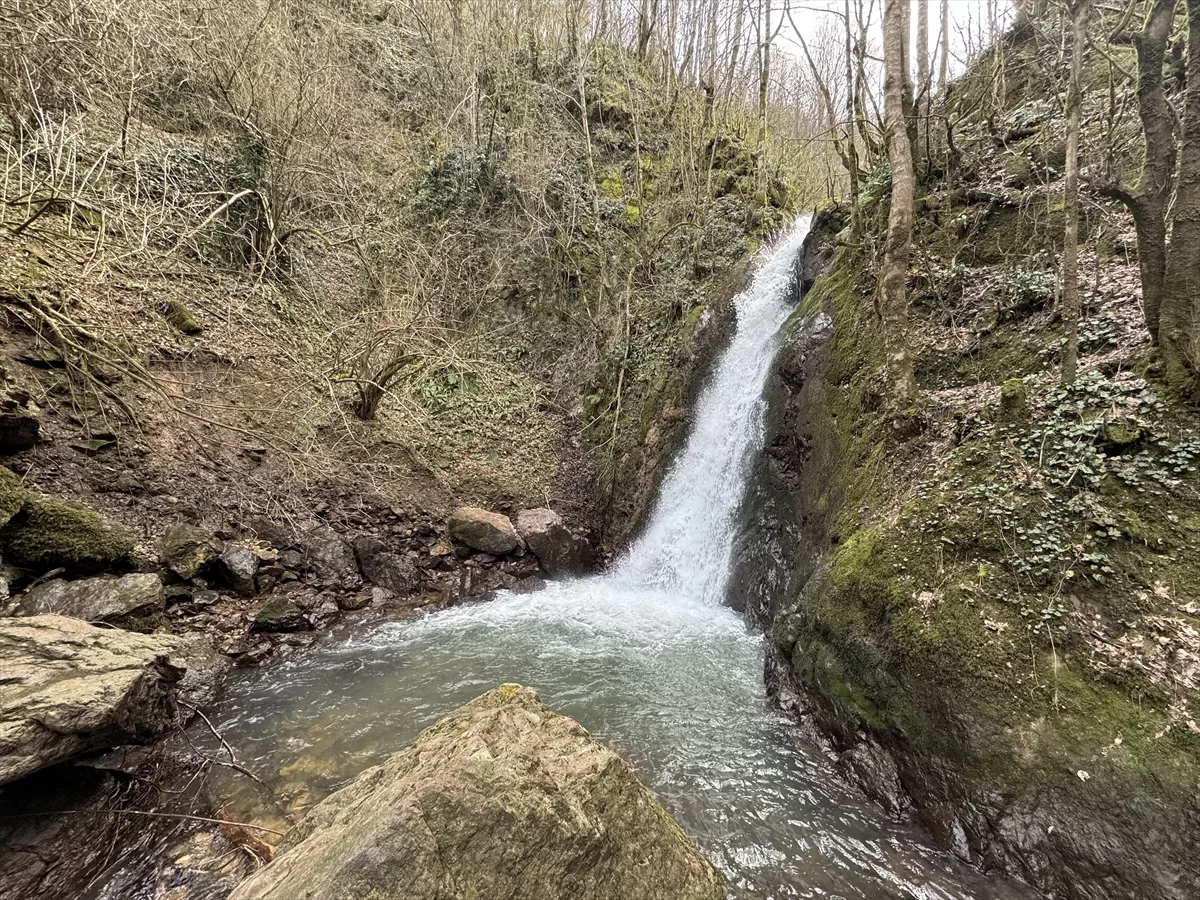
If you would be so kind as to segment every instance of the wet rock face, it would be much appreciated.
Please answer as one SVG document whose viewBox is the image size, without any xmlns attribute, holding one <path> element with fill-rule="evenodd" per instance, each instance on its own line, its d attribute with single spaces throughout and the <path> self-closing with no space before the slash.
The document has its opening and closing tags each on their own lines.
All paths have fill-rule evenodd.
<svg viewBox="0 0 1200 900">
<path fill-rule="evenodd" d="M 507 684 L 472 701 L 424 732 L 413 746 L 363 774 L 350 785 L 319 803 L 280 843 L 273 861 L 240 885 L 230 900 L 288 900 L 308 896 L 332 900 L 371 897 L 380 900 L 577 900 L 720 900 L 726 896 L 721 878 L 632 773 L 625 762 L 570 719 L 553 714 L 528 688 Z"/>
<path fill-rule="evenodd" d="M 796 264 L 793 301 L 798 301 L 812 287 L 817 277 L 831 270 L 836 252 L 836 237 L 848 224 L 847 214 L 840 206 L 829 204 L 818 210 L 811 220 L 809 231 L 803 242 Z"/>
<path fill-rule="evenodd" d="M 76 619 L 53 615 L 0 619 L 0 785 L 80 754 L 128 743 L 144 743 L 154 740 L 176 724 L 177 696 L 187 669 L 181 638 L 135 634 L 120 630 L 98 628 Z M 208 673 L 215 679 L 220 674 L 217 666 Z"/>
<path fill-rule="evenodd" d="M 354 541 L 353 548 L 360 569 L 364 577 L 372 584 L 386 589 L 397 595 L 403 596 L 415 590 L 418 582 L 415 566 L 399 554 L 394 552 L 381 540 L 369 537 L 363 537 Z"/>
<path fill-rule="evenodd" d="M 537 558 L 546 572 L 552 574 L 574 574 L 584 572 L 590 567 L 592 560 L 591 550 L 587 542 L 577 537 L 566 528 L 560 516 L 548 507 L 530 510 L 523 510 L 518 513 L 516 531 L 528 548 Z"/>
<path fill-rule="evenodd" d="M 510 519 L 504 515 L 473 507 L 461 507 L 452 514 L 449 521 L 449 531 L 452 538 L 465 546 L 475 550 L 499 556 L 515 551 L 521 544 L 520 538 Z"/>
<path fill-rule="evenodd" d="M 71 582 L 55 579 L 34 588 L 19 598 L 12 613 L 26 616 L 49 613 L 72 617 L 90 622 L 100 622 L 137 631 L 150 631 L 165 605 L 163 585 L 156 574 L 130 574 L 118 578 L 100 577 Z"/>
</svg>

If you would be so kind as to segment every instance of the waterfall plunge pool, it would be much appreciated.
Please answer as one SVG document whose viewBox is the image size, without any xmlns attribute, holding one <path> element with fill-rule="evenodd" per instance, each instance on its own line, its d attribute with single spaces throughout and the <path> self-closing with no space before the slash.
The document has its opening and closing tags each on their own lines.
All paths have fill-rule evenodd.
<svg viewBox="0 0 1200 900">
<path fill-rule="evenodd" d="M 245 765 L 264 779 L 294 816 L 364 769 L 411 743 L 419 731 L 467 700 L 504 681 L 534 687 L 550 707 L 575 719 L 627 757 L 641 777 L 726 876 L 733 898 L 902 898 L 979 900 L 1029 896 L 1011 885 L 988 880 L 931 847 L 913 827 L 892 823 L 838 780 L 821 751 L 807 745 L 765 698 L 761 639 L 724 603 L 734 536 L 750 467 L 762 444 L 763 386 L 790 308 L 785 299 L 807 222 L 801 219 L 763 255 L 751 286 L 735 299 L 738 328 L 700 396 L 687 442 L 664 479 L 656 506 L 643 534 L 608 574 L 559 582 L 532 596 L 503 594 L 492 602 L 442 611 L 413 622 L 351 630 L 290 661 L 239 676 L 215 722 Z M 230 784 L 227 814 L 263 821 L 261 789 L 244 778 Z"/>
</svg>

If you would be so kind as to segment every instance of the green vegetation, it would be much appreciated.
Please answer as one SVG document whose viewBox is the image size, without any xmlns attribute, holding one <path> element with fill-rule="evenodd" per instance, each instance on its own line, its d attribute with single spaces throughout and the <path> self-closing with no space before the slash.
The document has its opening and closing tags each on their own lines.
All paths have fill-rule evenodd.
<svg viewBox="0 0 1200 900">
<path fill-rule="evenodd" d="M 94 511 L 77 505 L 46 499 L 34 498 L 26 501 L 21 513 L 0 530 L 0 544 L 5 560 L 28 569 L 47 571 L 61 566 L 73 574 L 87 574 L 127 564 L 134 545 L 128 536 L 106 525 Z"/>
<path fill-rule="evenodd" d="M 949 762 L 967 783 L 1017 799 L 1038 785 L 1068 797 L 1088 778 L 1088 798 L 1140 796 L 1175 805 L 1193 792 L 1200 773 L 1199 611 L 1195 586 L 1200 584 L 1200 432 L 1191 413 L 1151 380 L 1136 375 L 1145 344 L 1128 336 L 1127 294 L 1094 294 L 1095 319 L 1112 323 L 1112 338 L 1083 351 L 1083 373 L 1069 386 L 1057 383 L 1055 337 L 1043 276 L 1002 277 L 992 268 L 973 266 L 961 293 L 945 282 L 930 284 L 914 315 L 916 362 L 924 391 L 917 409 L 897 411 L 888 399 L 883 336 L 871 304 L 870 266 L 844 248 L 832 273 L 819 279 L 793 323 L 820 307 L 832 312 L 836 326 L 819 386 L 805 385 L 797 426 L 813 449 L 799 480 L 800 507 L 826 528 L 803 572 L 810 574 L 797 611 L 775 622 L 773 637 L 799 676 L 849 722 L 868 726 L 887 743 Z M 967 354 L 945 350 L 939 321 L 947 308 L 962 322 L 977 314 L 980 332 Z M 916 247 L 935 258 L 938 272 L 953 272 L 955 243 L 944 237 Z M 971 307 L 981 288 L 1013 313 L 1004 319 Z M 1119 347 L 1127 349 L 1115 367 L 1094 365 Z"/>
</svg>

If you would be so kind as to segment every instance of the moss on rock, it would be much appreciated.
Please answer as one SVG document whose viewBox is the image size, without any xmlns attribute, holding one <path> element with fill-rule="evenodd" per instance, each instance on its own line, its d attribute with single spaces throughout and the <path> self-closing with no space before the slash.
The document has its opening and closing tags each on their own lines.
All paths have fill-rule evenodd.
<svg viewBox="0 0 1200 900">
<path fill-rule="evenodd" d="M 817 279 L 796 320 L 824 308 L 836 321 L 826 357 L 816 370 L 788 357 L 794 347 L 786 340 L 777 369 L 803 383 L 796 394 L 773 400 L 767 443 L 787 441 L 803 451 L 779 479 L 775 457 L 763 478 L 777 478 L 778 506 L 791 509 L 801 540 L 781 548 L 791 585 L 773 604 L 772 641 L 814 703 L 816 719 L 841 750 L 865 739 L 885 746 L 908 777 L 904 788 L 938 835 L 966 825 L 973 853 L 1039 867 L 1038 886 L 1053 890 L 1089 879 L 1099 861 L 1082 841 L 1064 850 L 1043 834 L 1013 839 L 1021 815 L 1048 815 L 1059 833 L 1092 826 L 1101 808 L 1119 811 L 1104 839 L 1111 858 L 1123 860 L 1122 888 L 1131 895 L 1165 897 L 1156 885 L 1180 876 L 1181 840 L 1143 841 L 1144 832 L 1184 833 L 1200 783 L 1200 742 L 1191 727 L 1200 698 L 1158 642 L 1194 633 L 1197 622 L 1187 586 L 1200 584 L 1200 544 L 1187 526 L 1200 515 L 1200 473 L 1192 461 L 1200 450 L 1191 422 L 1130 382 L 1086 376 L 1073 388 L 1059 388 L 1037 357 L 1054 338 L 1012 322 L 997 326 L 970 356 L 958 355 L 956 385 L 994 386 L 996 371 L 1026 375 L 1003 381 L 998 415 L 985 407 L 996 388 L 976 391 L 973 410 L 945 409 L 931 392 L 926 408 L 934 423 L 930 434 L 897 432 L 886 391 L 886 353 L 861 264 L 843 257 L 830 275 Z M 1019 341 L 1029 360 L 1006 369 L 1004 354 Z M 941 348 L 918 345 L 918 366 Z M 926 327 L 919 310 L 913 328 Z"/>
<path fill-rule="evenodd" d="M 165 305 L 163 314 L 169 324 L 178 331 L 186 335 L 195 335 L 201 333 L 203 329 L 188 306 L 179 299 L 170 299 Z"/>
<path fill-rule="evenodd" d="M 1024 381 L 1017 376 L 1006 380 L 1001 386 L 999 412 L 998 420 L 1004 423 L 1019 423 L 1028 418 L 1028 398 Z"/>
<path fill-rule="evenodd" d="M 20 510 L 29 496 L 18 477 L 6 468 L 0 466 L 0 528 L 8 523 Z"/>
<path fill-rule="evenodd" d="M 0 547 L 6 560 L 24 568 L 35 569 L 64 568 L 73 574 L 87 574 L 127 564 L 133 550 L 133 541 L 128 535 L 107 525 L 96 512 L 78 505 L 47 499 L 28 499 L 21 510 L 0 532 Z"/>
</svg>

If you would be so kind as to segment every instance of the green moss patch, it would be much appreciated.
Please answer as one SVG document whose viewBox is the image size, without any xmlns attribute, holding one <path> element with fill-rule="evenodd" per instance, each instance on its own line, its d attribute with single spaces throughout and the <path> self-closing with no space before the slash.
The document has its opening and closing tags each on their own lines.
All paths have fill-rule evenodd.
<svg viewBox="0 0 1200 900">
<path fill-rule="evenodd" d="M 46 570 L 63 567 L 73 574 L 90 573 L 127 564 L 133 549 L 133 542 L 128 535 L 107 525 L 95 512 L 84 507 L 52 500 L 30 499 L 25 503 L 20 515 L 13 518 L 0 532 L 0 547 L 6 560 L 24 568 Z"/>
</svg>

